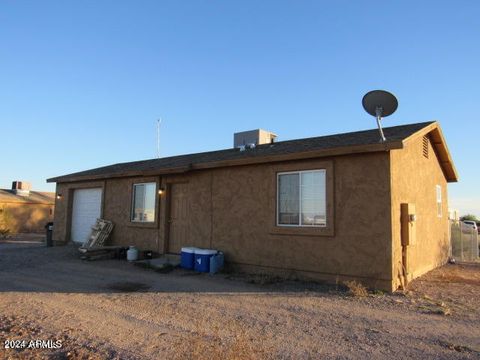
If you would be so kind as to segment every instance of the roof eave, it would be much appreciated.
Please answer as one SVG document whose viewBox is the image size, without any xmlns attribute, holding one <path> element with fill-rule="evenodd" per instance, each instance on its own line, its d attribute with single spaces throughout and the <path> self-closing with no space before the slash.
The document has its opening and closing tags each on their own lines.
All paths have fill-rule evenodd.
<svg viewBox="0 0 480 360">
<path fill-rule="evenodd" d="M 114 173 L 110 173 L 95 175 L 67 175 L 46 179 L 47 183 L 75 182 L 91 180 L 103 180 L 113 178 L 131 177 L 140 176 L 158 175 L 167 174 L 176 174 L 183 173 L 189 170 L 189 167 L 175 167 L 173 168 L 167 168 L 151 170 L 141 171 L 130 171 Z"/>
</svg>

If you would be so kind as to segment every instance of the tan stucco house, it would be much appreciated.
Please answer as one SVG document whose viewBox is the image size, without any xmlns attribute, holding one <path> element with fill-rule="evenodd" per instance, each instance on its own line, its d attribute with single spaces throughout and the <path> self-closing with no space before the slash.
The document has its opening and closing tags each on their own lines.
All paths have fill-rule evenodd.
<svg viewBox="0 0 480 360">
<path fill-rule="evenodd" d="M 51 192 L 32 191 L 30 183 L 23 181 L 12 181 L 12 189 L 0 189 L 0 230 L 8 230 L 10 234 L 21 233 L 36 233 L 45 232 L 45 226 L 47 222 L 53 221 L 55 197 L 55 193 Z"/>
<path fill-rule="evenodd" d="M 438 122 L 429 122 L 385 128 L 386 142 L 380 143 L 377 129 L 274 143 L 275 135 L 261 130 L 257 131 L 257 141 L 250 140 L 255 132 L 246 132 L 235 136 L 236 147 L 218 151 L 118 164 L 49 179 L 58 184 L 53 239 L 58 243 L 86 240 L 92 220 L 100 216 L 116 223 L 110 243 L 117 245 L 133 245 L 160 253 L 179 253 L 181 246 L 194 246 L 222 250 L 231 266 L 250 272 L 266 272 L 334 282 L 355 279 L 369 286 L 394 291 L 403 283 L 445 263 L 449 254 L 447 182 L 457 182 L 457 175 Z"/>
</svg>

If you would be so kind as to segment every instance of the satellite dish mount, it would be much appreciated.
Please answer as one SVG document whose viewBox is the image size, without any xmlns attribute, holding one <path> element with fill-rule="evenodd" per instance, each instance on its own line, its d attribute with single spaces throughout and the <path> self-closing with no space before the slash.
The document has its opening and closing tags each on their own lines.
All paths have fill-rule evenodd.
<svg viewBox="0 0 480 360">
<path fill-rule="evenodd" d="M 384 135 L 381 123 L 383 111 L 383 108 L 381 107 L 376 107 L 375 109 L 377 125 L 379 129 L 381 140 L 381 142 L 385 142 L 386 140 L 385 136 Z"/>
<path fill-rule="evenodd" d="M 383 117 L 389 116 L 395 112 L 398 106 L 398 102 L 395 96 L 387 91 L 381 90 L 373 90 L 364 95 L 362 100 L 362 104 L 366 112 L 375 117 L 376 119 L 380 135 L 380 142 L 386 142 L 381 123 Z"/>
</svg>

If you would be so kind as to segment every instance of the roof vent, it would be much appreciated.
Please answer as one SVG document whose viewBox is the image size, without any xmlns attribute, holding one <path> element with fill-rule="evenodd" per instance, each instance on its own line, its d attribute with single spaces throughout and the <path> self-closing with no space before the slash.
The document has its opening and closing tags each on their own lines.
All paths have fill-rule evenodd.
<svg viewBox="0 0 480 360">
<path fill-rule="evenodd" d="M 13 181 L 12 184 L 12 190 L 14 194 L 21 196 L 29 196 L 30 194 L 31 187 L 31 183 L 23 181 Z"/>
<path fill-rule="evenodd" d="M 248 149 L 253 149 L 255 146 L 265 144 L 270 144 L 274 142 L 277 136 L 277 135 L 271 132 L 261 129 L 253 130 L 235 133 L 234 136 L 234 147 L 239 149 L 242 145 Z M 251 146 L 253 143 L 253 147 Z"/>
<path fill-rule="evenodd" d="M 428 159 L 429 157 L 429 140 L 427 136 L 423 136 L 422 143 L 423 149 L 422 147 L 423 152 L 423 156 Z"/>
</svg>

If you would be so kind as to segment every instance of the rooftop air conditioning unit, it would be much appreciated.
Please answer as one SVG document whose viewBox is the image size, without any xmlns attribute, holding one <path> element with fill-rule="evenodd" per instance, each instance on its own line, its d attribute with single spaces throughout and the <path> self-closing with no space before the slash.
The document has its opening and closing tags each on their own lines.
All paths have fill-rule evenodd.
<svg viewBox="0 0 480 360">
<path fill-rule="evenodd" d="M 234 136 L 234 148 L 243 148 L 252 149 L 256 147 L 254 146 L 265 144 L 270 144 L 274 142 L 277 137 L 277 135 L 271 132 L 261 129 L 253 130 L 235 133 Z"/>
<path fill-rule="evenodd" d="M 14 194 L 21 196 L 29 196 L 30 194 L 31 187 L 31 183 L 23 181 L 13 181 L 12 184 L 12 190 Z"/>
</svg>

